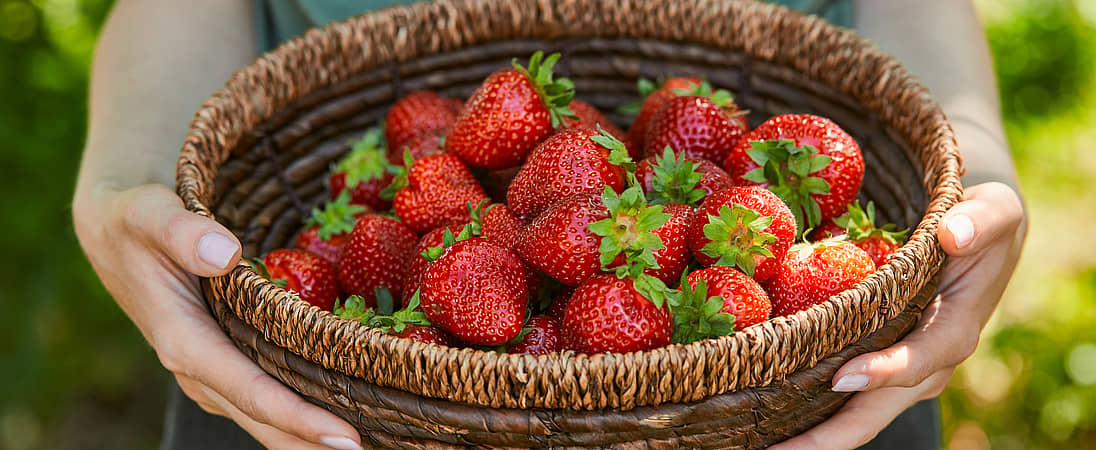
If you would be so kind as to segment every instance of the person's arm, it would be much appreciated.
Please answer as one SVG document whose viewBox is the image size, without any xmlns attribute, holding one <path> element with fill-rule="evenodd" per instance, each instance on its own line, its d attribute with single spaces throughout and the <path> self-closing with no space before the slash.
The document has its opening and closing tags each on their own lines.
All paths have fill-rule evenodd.
<svg viewBox="0 0 1096 450">
<path fill-rule="evenodd" d="M 241 258 L 239 241 L 220 224 L 187 211 L 174 191 L 176 161 L 190 122 L 202 102 L 223 85 L 232 73 L 255 59 L 250 0 L 208 0 L 182 1 L 122 0 L 116 5 L 100 37 L 92 67 L 89 131 L 73 203 L 74 226 L 81 244 L 103 284 L 155 350 L 162 364 L 174 374 L 184 392 L 208 412 L 229 417 L 267 446 L 277 448 L 359 448 L 360 437 L 350 424 L 306 401 L 274 379 L 236 349 L 209 314 L 195 277 L 225 274 Z"/>
<path fill-rule="evenodd" d="M 872 439 L 901 412 L 918 401 L 940 395 L 958 365 L 974 353 L 980 333 L 994 311 L 1015 268 L 1026 233 L 1026 222 L 1015 172 L 1004 135 L 992 62 L 984 33 L 971 1 L 939 0 L 855 0 L 857 31 L 897 58 L 927 86 L 953 125 L 966 168 L 964 200 L 947 213 L 937 235 L 948 257 L 936 298 L 930 304 L 914 332 L 889 348 L 854 358 L 837 371 L 833 380 L 835 391 L 858 391 L 836 415 L 802 435 L 774 447 L 779 450 L 798 449 L 842 449 L 859 447 Z"/>
</svg>

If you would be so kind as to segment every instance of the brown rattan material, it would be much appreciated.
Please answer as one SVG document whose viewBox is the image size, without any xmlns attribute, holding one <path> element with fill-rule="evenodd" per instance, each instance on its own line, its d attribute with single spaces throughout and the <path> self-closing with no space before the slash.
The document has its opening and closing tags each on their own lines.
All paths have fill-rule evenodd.
<svg viewBox="0 0 1096 450">
<path fill-rule="evenodd" d="M 930 295 L 944 256 L 934 236 L 942 214 L 961 198 L 958 152 L 947 120 L 922 87 L 892 59 L 852 33 L 778 7 L 746 1 L 542 0 L 483 0 L 425 3 L 361 16 L 314 31 L 275 50 L 239 72 L 200 109 L 181 153 L 177 188 L 189 210 L 218 219 L 240 236 L 248 257 L 287 245 L 301 226 L 302 212 L 325 198 L 323 180 L 331 163 L 347 151 L 347 141 L 381 120 L 392 102 L 409 89 L 431 89 L 464 97 L 491 72 L 539 49 L 564 53 L 559 69 L 574 80 L 580 97 L 607 111 L 635 97 L 636 78 L 698 74 L 736 93 L 736 102 L 750 110 L 753 125 L 774 114 L 803 111 L 832 118 L 855 137 L 864 151 L 867 170 L 861 198 L 875 201 L 883 219 L 913 229 L 910 240 L 888 264 L 854 288 L 808 311 L 769 321 L 724 338 L 630 354 L 518 356 L 432 346 L 391 337 L 309 306 L 240 265 L 227 276 L 202 280 L 213 313 L 241 348 L 274 376 L 358 426 L 366 440 L 378 446 L 431 446 L 478 443 L 503 446 L 752 447 L 778 441 L 825 419 L 848 398 L 829 390 L 832 372 L 853 355 L 891 344 L 910 329 Z"/>
</svg>

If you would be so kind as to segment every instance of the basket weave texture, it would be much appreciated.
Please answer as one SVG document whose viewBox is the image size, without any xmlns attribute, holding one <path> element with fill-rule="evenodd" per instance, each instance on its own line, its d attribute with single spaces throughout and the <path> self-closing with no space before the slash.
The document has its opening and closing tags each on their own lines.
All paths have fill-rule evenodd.
<svg viewBox="0 0 1096 450">
<path fill-rule="evenodd" d="M 472 444 L 508 446 L 680 446 L 749 447 L 769 444 L 809 428 L 837 410 L 849 396 L 829 391 L 830 376 L 843 362 L 860 353 L 886 347 L 911 330 L 931 295 L 944 255 L 934 236 L 941 217 L 961 196 L 958 153 L 950 125 L 928 94 L 897 62 L 851 32 L 776 6 L 746 1 L 540 0 L 439 1 L 380 11 L 333 24 L 285 44 L 239 72 L 199 110 L 184 144 L 178 166 L 178 192 L 189 210 L 220 220 L 241 238 L 246 256 L 256 256 L 291 242 L 305 212 L 327 196 L 322 181 L 331 163 L 347 152 L 349 140 L 382 120 L 390 104 L 410 90 L 429 89 L 466 97 L 489 73 L 539 49 L 564 53 L 558 70 L 575 81 L 579 97 L 606 111 L 635 98 L 635 79 L 670 74 L 706 76 L 714 85 L 732 90 L 754 126 L 776 113 L 812 113 L 830 117 L 855 137 L 863 150 L 867 167 L 861 199 L 876 201 L 881 218 L 912 229 L 910 239 L 889 262 L 856 287 L 795 316 L 777 318 L 723 338 L 629 354 L 578 355 L 571 352 L 538 357 L 439 347 L 392 337 L 309 306 L 241 265 L 225 276 L 201 280 L 212 312 L 239 347 L 278 379 L 358 426 L 366 440 L 377 446 Z"/>
</svg>

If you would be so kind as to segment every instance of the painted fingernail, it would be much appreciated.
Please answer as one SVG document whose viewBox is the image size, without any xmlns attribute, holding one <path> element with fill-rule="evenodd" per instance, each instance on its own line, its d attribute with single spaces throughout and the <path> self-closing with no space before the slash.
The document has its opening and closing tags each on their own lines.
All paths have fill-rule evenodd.
<svg viewBox="0 0 1096 450">
<path fill-rule="evenodd" d="M 363 450 L 361 446 L 354 441 L 346 437 L 326 436 L 321 438 L 321 443 L 326 446 L 339 450 Z"/>
<path fill-rule="evenodd" d="M 852 374 L 850 375 L 846 375 L 840 378 L 832 388 L 833 391 L 838 392 L 853 392 L 862 390 L 869 384 L 869 377 L 862 374 Z"/>
<path fill-rule="evenodd" d="M 201 259 L 210 264 L 222 269 L 226 268 L 232 258 L 239 249 L 238 245 L 232 240 L 218 233 L 207 233 L 201 237 L 197 245 L 197 254 Z"/>
<path fill-rule="evenodd" d="M 952 234 L 955 240 L 957 248 L 964 248 L 970 245 L 974 237 L 974 226 L 971 220 L 967 215 L 957 214 L 949 218 L 946 223 L 946 227 Z"/>
</svg>

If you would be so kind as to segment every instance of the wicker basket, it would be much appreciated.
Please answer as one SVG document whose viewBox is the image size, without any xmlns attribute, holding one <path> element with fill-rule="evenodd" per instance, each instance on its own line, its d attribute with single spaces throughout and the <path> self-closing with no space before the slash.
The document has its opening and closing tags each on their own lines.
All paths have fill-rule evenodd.
<svg viewBox="0 0 1096 450">
<path fill-rule="evenodd" d="M 635 79 L 670 74 L 703 76 L 735 93 L 753 125 L 776 113 L 805 112 L 831 117 L 858 140 L 867 166 L 861 198 L 876 201 L 881 218 L 915 230 L 893 260 L 854 288 L 795 316 L 779 318 L 723 338 L 629 354 L 523 356 L 440 347 L 394 338 L 303 303 L 241 265 L 226 276 L 201 281 L 213 314 L 241 349 L 279 380 L 358 427 L 367 446 L 390 447 L 498 446 L 763 447 L 801 432 L 833 414 L 850 395 L 829 390 L 832 373 L 852 356 L 891 345 L 913 327 L 930 296 L 944 256 L 934 236 L 942 214 L 960 199 L 959 160 L 950 125 L 926 92 L 898 63 L 853 33 L 779 7 L 746 1 L 554 0 L 442 1 L 370 13 L 317 30 L 286 44 L 237 73 L 196 115 L 178 166 L 178 191 L 191 211 L 218 219 L 242 238 L 245 255 L 254 256 L 288 244 L 300 226 L 303 213 L 326 197 L 323 180 L 330 164 L 349 150 L 346 142 L 381 120 L 391 104 L 409 90 L 428 89 L 466 97 L 489 73 L 539 49 L 564 53 L 558 70 L 575 81 L 579 96 L 606 111 L 635 98 Z"/>
</svg>

